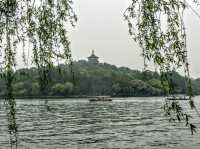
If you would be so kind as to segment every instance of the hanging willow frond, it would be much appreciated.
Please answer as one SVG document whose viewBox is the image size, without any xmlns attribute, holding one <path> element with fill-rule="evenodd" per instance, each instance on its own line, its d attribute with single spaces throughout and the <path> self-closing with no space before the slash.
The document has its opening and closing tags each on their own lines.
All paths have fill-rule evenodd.
<svg viewBox="0 0 200 149">
<path fill-rule="evenodd" d="M 51 67 L 56 60 L 60 60 L 71 61 L 71 54 L 69 46 L 70 43 L 67 37 L 69 25 L 73 26 L 77 20 L 77 18 L 72 8 L 72 4 L 73 4 L 71 0 L 39 0 L 41 1 L 33 0 L 2 0 L 0 4 L 0 53 L 3 53 L 1 57 L 2 61 L 2 68 L 3 72 L 14 69 L 16 65 L 16 52 L 18 51 L 19 45 L 22 45 L 23 53 L 23 58 L 25 62 L 27 51 L 31 51 L 33 58 L 33 64 L 37 66 L 40 71 L 44 71 L 39 74 L 44 74 L 43 79 L 49 67 Z M 26 48 L 29 47 L 29 49 Z"/>
<path fill-rule="evenodd" d="M 48 83 L 49 75 L 49 70 L 53 65 L 56 60 L 63 60 L 67 62 L 71 60 L 71 54 L 69 46 L 70 43 L 67 35 L 69 27 L 74 25 L 77 20 L 77 18 L 72 8 L 72 4 L 73 4 L 71 0 L 0 0 L 0 76 L 3 76 L 5 78 L 6 86 L 6 103 L 8 111 L 8 120 L 10 124 L 9 128 L 16 128 L 12 131 L 17 133 L 17 127 L 13 126 L 17 123 L 11 120 L 15 120 L 15 106 L 16 104 L 13 95 L 13 87 L 12 85 L 15 78 L 16 58 L 17 53 L 20 47 L 23 52 L 22 58 L 23 56 L 24 61 L 28 61 L 25 59 L 30 59 L 30 57 L 26 56 L 26 53 L 32 52 L 32 64 L 38 67 L 40 79 L 40 84 L 41 90 L 44 90 L 46 83 Z"/>
<path fill-rule="evenodd" d="M 134 40 L 139 44 L 142 49 L 142 55 L 144 58 L 145 66 L 147 66 L 146 62 L 151 61 L 159 68 L 161 76 L 161 81 L 166 95 L 173 95 L 173 89 L 172 72 L 181 68 L 185 71 L 186 80 L 188 89 L 189 101 L 191 108 L 196 108 L 194 102 L 192 98 L 192 91 L 188 60 L 187 57 L 187 53 L 186 36 L 185 27 L 183 19 L 184 15 L 184 11 L 186 8 L 187 4 L 185 0 L 132 0 L 131 4 L 124 13 L 124 17 L 127 22 L 129 29 L 129 33 Z M 172 104 L 167 103 L 168 110 L 167 109 L 168 114 L 171 112 L 176 112 L 176 117 L 179 121 L 185 113 L 181 110 L 177 111 L 177 107 L 180 107 L 179 103 L 176 101 L 176 108 L 173 109 L 174 102 L 170 103 Z M 194 2 L 198 4 L 198 1 Z M 186 122 L 188 124 L 188 118 Z"/>
</svg>

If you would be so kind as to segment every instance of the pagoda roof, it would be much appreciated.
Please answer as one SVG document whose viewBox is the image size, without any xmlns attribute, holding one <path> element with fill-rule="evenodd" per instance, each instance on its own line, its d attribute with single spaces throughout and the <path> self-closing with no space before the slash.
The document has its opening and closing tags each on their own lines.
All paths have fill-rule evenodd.
<svg viewBox="0 0 200 149">
<path fill-rule="evenodd" d="M 87 58 L 100 58 L 96 56 L 97 55 L 92 54 L 92 55 Z"/>
<path fill-rule="evenodd" d="M 94 54 L 94 50 L 92 50 L 92 52 L 91 56 L 87 57 L 90 58 L 100 58 Z"/>
</svg>

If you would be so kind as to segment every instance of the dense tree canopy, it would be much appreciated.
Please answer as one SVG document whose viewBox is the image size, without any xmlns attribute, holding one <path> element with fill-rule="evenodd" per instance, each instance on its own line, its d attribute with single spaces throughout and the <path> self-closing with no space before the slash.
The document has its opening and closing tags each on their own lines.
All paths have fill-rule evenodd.
<svg viewBox="0 0 200 149">
<path fill-rule="evenodd" d="M 49 75 L 51 81 L 47 84 L 44 92 L 40 92 L 39 83 L 39 76 L 36 68 L 24 69 L 20 69 L 15 72 L 16 80 L 13 82 L 14 86 L 14 96 L 20 98 L 51 96 L 72 97 L 72 96 L 76 97 L 78 96 L 82 97 L 89 96 L 96 96 L 100 95 L 128 97 L 135 96 L 162 96 L 166 94 L 163 90 L 161 81 L 160 80 L 160 74 L 147 70 L 144 72 L 136 70 L 132 70 L 128 68 L 124 67 L 118 67 L 106 63 L 102 63 L 94 65 L 86 61 L 82 61 L 78 62 L 73 62 L 73 69 L 74 79 L 70 69 L 71 65 L 60 65 L 55 67 L 50 70 Z M 174 70 L 172 73 L 173 90 L 173 94 L 186 94 L 187 88 L 185 78 L 176 72 Z M 195 94 L 200 94 L 200 83 L 199 79 L 192 79 L 192 86 Z M 1 90 L 0 95 L 1 97 L 5 96 L 5 82 L 2 78 L 0 81 L 0 88 Z"/>
</svg>

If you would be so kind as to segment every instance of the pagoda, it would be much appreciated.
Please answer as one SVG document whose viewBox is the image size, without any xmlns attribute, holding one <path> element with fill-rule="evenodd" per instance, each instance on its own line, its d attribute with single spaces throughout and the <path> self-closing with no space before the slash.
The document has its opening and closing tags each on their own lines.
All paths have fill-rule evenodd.
<svg viewBox="0 0 200 149">
<path fill-rule="evenodd" d="M 98 59 L 100 58 L 96 56 L 94 52 L 94 50 L 92 50 L 92 52 L 91 56 L 88 57 L 88 62 L 92 64 L 98 64 L 99 63 Z"/>
</svg>

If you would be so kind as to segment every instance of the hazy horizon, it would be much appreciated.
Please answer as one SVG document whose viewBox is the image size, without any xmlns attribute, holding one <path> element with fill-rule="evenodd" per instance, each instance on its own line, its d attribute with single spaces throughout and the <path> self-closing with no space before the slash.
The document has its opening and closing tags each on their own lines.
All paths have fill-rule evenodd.
<svg viewBox="0 0 200 149">
<path fill-rule="evenodd" d="M 96 55 L 100 57 L 100 62 L 104 62 L 112 64 L 119 66 L 123 66 L 128 67 L 132 69 L 136 69 L 143 70 L 143 59 L 141 56 L 141 50 L 135 42 L 131 38 L 128 34 L 128 30 L 127 25 L 123 17 L 123 13 L 130 3 L 130 0 L 117 0 L 119 1 L 109 0 L 110 1 L 103 0 L 99 1 L 95 0 L 83 0 L 85 1 L 74 0 L 74 5 L 75 11 L 78 16 L 78 21 L 76 26 L 70 34 L 71 45 L 72 55 L 74 60 L 86 59 L 90 55 L 92 50 L 95 50 Z M 190 62 L 191 74 L 192 77 L 200 77 L 200 68 L 198 67 L 199 57 L 200 52 L 198 50 L 199 44 L 198 39 L 200 39 L 200 34 L 198 31 L 198 27 L 200 24 L 200 20 L 189 8 L 185 13 L 185 22 L 188 36 L 189 62 Z M 197 7 L 193 6 L 195 9 Z"/>
</svg>

